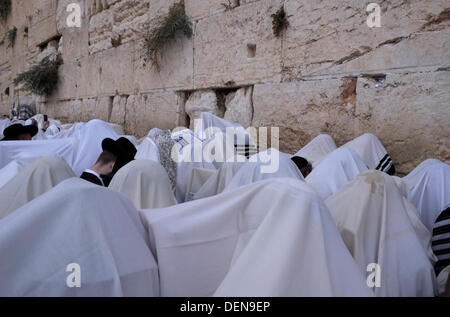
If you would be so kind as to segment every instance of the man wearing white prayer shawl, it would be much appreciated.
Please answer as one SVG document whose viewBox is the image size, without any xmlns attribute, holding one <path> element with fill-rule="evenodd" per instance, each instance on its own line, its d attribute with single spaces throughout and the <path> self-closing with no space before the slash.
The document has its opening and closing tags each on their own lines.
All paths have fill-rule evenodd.
<svg viewBox="0 0 450 317">
<path fill-rule="evenodd" d="M 430 166 L 431 166 L 438 163 L 442 163 L 442 162 L 436 159 L 427 159 L 421 163 L 408 174 L 401 179 L 408 185 L 410 191 L 417 185 Z"/>
<path fill-rule="evenodd" d="M 57 157 L 47 157 L 38 160 L 27 167 L 19 173 L 16 176 L 0 189 L 0 215 L 0 219 L 5 217 L 20 207 L 43 194 L 61 182 L 67 179 L 75 176 L 72 170 L 65 161 Z"/>
<path fill-rule="evenodd" d="M 39 159 L 39 157 L 28 157 L 30 158 L 25 158 L 17 159 L 12 161 L 4 167 L 0 169 L 0 189 L 18 174 L 27 166 Z"/>
<path fill-rule="evenodd" d="M 391 158 L 384 147 L 380 141 L 374 134 L 366 133 L 359 137 L 358 137 L 344 145 L 343 146 L 351 149 L 355 151 L 361 158 L 369 169 L 373 169 L 382 171 L 390 175 L 395 175 L 396 171 L 393 163 Z"/>
<path fill-rule="evenodd" d="M 208 179 L 198 190 L 193 196 L 193 200 L 214 196 L 221 193 L 227 186 L 231 181 L 241 167 L 245 165 L 245 162 L 237 162 L 224 163 L 221 168 L 215 171 Z"/>
<path fill-rule="evenodd" d="M 120 169 L 113 178 L 109 186 L 111 190 L 122 193 L 132 201 L 137 209 L 151 209 L 168 207 L 176 204 L 176 202 L 166 170 L 157 162 L 146 160 L 137 160 L 129 163 Z"/>
<path fill-rule="evenodd" d="M 429 251 L 431 233 L 425 229 L 417 218 L 414 206 L 407 201 L 393 179 L 387 174 L 377 171 L 369 171 L 358 176 L 355 180 L 327 199 L 326 203 L 335 221 L 344 241 L 360 268 L 361 272 L 366 272 L 370 269 L 374 276 L 372 285 L 377 296 L 397 297 L 402 296 L 434 296 L 436 289 L 436 279 Z"/>
<path fill-rule="evenodd" d="M 239 169 L 224 190 L 224 192 L 232 190 L 239 187 L 267 179 L 278 178 L 291 178 L 304 181 L 303 176 L 295 164 L 289 157 L 289 156 L 272 148 L 266 151 L 261 152 L 251 157 L 248 162 L 244 163 Z"/>
<path fill-rule="evenodd" d="M 0 267 L 0 296 L 90 297 L 135 296 L 159 296 L 159 287 L 157 265 L 148 247 L 148 237 L 140 220 L 138 212 L 130 201 L 124 196 L 102 187 L 94 185 L 77 178 L 72 178 L 63 182 L 48 192 L 20 208 L 0 222 L 0 257 L 2 261 Z"/>
<path fill-rule="evenodd" d="M 306 182 L 316 190 L 323 199 L 327 198 L 331 195 L 336 192 L 343 186 L 355 178 L 359 174 L 368 170 L 368 169 L 357 153 L 350 149 L 349 148 L 341 147 L 329 154 L 306 178 Z"/>
<path fill-rule="evenodd" d="M 266 180 L 215 196 L 159 210 L 141 211 L 141 215 L 149 231 L 151 247 L 158 261 L 162 296 L 241 296 L 373 296 L 373 292 L 366 286 L 366 279 L 359 269 L 346 248 L 327 209 L 321 199 L 303 181 L 281 178 Z"/>
<path fill-rule="evenodd" d="M 411 201 L 416 207 L 419 213 L 420 218 L 427 228 L 431 231 L 433 230 L 433 226 L 440 213 L 445 210 L 448 205 L 450 205 L 450 166 L 444 163 L 438 161 L 428 165 L 425 167 L 419 166 L 420 171 L 412 171 L 413 175 L 405 177 L 404 179 L 408 184 L 411 189 L 410 197 Z"/>
<path fill-rule="evenodd" d="M 330 153 L 334 151 L 337 147 L 332 137 L 326 134 L 321 134 L 312 140 L 293 156 L 304 157 L 312 166 L 314 168 Z"/>
<path fill-rule="evenodd" d="M 177 162 L 176 177 L 176 198 L 179 203 L 185 202 L 187 188 L 191 172 L 194 168 L 198 168 L 216 170 L 216 168 L 213 163 L 204 159 L 203 151 L 204 149 L 203 142 L 188 131 L 185 131 L 176 133 L 175 141 L 175 145 L 172 152 L 172 158 Z"/>
</svg>

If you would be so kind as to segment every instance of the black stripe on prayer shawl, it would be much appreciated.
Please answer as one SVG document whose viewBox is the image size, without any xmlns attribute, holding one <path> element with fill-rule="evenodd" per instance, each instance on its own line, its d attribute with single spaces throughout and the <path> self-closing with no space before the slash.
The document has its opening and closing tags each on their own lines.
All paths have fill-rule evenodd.
<svg viewBox="0 0 450 317">
<path fill-rule="evenodd" d="M 432 246 L 434 246 L 450 243 L 450 238 L 446 238 L 444 239 L 440 239 L 432 241 Z"/>
<path fill-rule="evenodd" d="M 387 160 L 389 157 L 390 159 L 389 154 L 386 154 L 380 162 L 376 168 L 376 170 L 380 170 L 380 169 L 383 165 L 386 159 Z"/>
<path fill-rule="evenodd" d="M 436 220 L 436 223 L 450 218 L 450 207 L 446 207 L 448 208 L 442 212 Z"/>
<path fill-rule="evenodd" d="M 446 225 L 434 228 L 433 231 L 433 236 L 442 234 L 447 233 L 449 233 L 450 231 L 450 224 Z"/>
<path fill-rule="evenodd" d="M 385 164 L 384 166 L 383 164 L 382 171 L 387 171 L 392 165 L 392 161 L 390 157 L 389 158 L 389 159 Z"/>
<path fill-rule="evenodd" d="M 436 250 L 433 251 L 436 256 L 448 254 L 450 254 L 450 248 L 446 248 L 448 249 Z"/>
</svg>

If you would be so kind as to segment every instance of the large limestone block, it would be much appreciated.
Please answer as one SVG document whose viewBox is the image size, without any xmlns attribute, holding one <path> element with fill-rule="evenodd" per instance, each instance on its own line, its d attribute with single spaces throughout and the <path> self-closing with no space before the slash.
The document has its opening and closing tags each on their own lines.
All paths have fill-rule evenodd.
<svg viewBox="0 0 450 317">
<path fill-rule="evenodd" d="M 307 1 L 287 0 L 285 6 L 289 19 L 290 26 L 287 30 L 283 46 L 283 53 L 284 75 L 287 80 L 296 80 L 310 76 L 325 76 L 347 75 L 359 72 L 363 73 L 383 69 L 401 69 L 405 67 L 422 67 L 440 63 L 443 59 L 438 55 L 445 52 L 444 46 L 439 47 L 438 43 L 443 44 L 442 40 L 437 43 L 432 34 L 420 38 L 411 38 L 417 33 L 438 29 L 441 24 L 446 23 L 449 7 L 449 2 L 445 0 L 427 1 L 414 0 L 408 1 L 396 0 L 381 2 L 381 28 L 369 28 L 366 23 L 368 17 L 366 10 L 367 2 L 354 0 L 345 0 L 337 2 L 333 0 L 324 0 L 319 3 L 315 1 Z M 429 45 L 433 46 L 429 48 L 419 47 Z M 409 40 L 416 42 L 408 45 Z M 407 62 L 412 57 L 411 63 Z M 347 63 L 353 66 L 347 67 Z"/>
<path fill-rule="evenodd" d="M 246 128 L 251 126 L 253 117 L 253 106 L 252 99 L 253 87 L 252 86 L 239 89 L 234 93 L 229 94 L 226 99 L 225 103 L 226 111 L 224 117 L 226 120 L 237 123 L 241 125 Z"/>
<path fill-rule="evenodd" d="M 111 36 L 112 38 L 113 16 L 111 10 L 104 10 L 99 13 L 94 15 L 90 18 L 89 25 L 89 53 L 92 54 L 108 49 L 112 47 Z"/>
<path fill-rule="evenodd" d="M 147 92 L 156 89 L 166 89 L 189 90 L 193 88 L 193 40 L 178 35 L 175 40 L 170 43 L 163 48 L 163 55 L 158 60 L 158 65 L 153 65 L 151 61 L 147 59 L 145 48 L 143 40 L 139 40 L 136 44 L 135 59 L 134 63 L 135 71 L 135 89 L 141 92 Z"/>
<path fill-rule="evenodd" d="M 59 36 L 56 23 L 56 18 L 54 14 L 37 23 L 29 27 L 29 35 L 28 42 L 29 48 L 37 46 L 44 43 L 53 38 Z"/>
<path fill-rule="evenodd" d="M 280 137 L 280 149 L 293 154 L 320 133 L 328 133 L 337 140 L 349 140 L 354 136 L 355 115 L 354 117 L 355 105 L 356 81 L 352 79 L 328 79 L 323 80 L 274 84 L 255 85 L 253 95 L 253 105 L 254 109 L 253 126 L 270 128 L 278 126 Z"/>
<path fill-rule="evenodd" d="M 117 92 L 121 94 L 134 92 L 134 50 L 135 46 L 133 42 L 131 42 L 116 48 L 113 48 L 101 53 L 100 60 L 100 91 L 102 94 L 115 95 Z"/>
<path fill-rule="evenodd" d="M 366 132 L 370 132 L 378 136 L 387 149 L 400 172 L 407 173 L 424 160 L 431 157 L 450 163 L 450 125 L 448 124 L 450 116 L 450 73 L 448 70 L 428 73 L 402 74 L 388 75 L 383 83 L 377 82 L 369 78 L 362 78 L 358 80 L 357 91 L 357 100 L 356 116 L 361 118 L 356 127 L 357 135 Z"/>
<path fill-rule="evenodd" d="M 191 19 L 196 20 L 216 14 L 225 11 L 225 7 L 224 4 L 228 4 L 228 0 L 210 0 L 206 1 L 202 0 L 185 0 L 186 13 Z M 237 0 L 232 0 L 235 1 Z"/>
<path fill-rule="evenodd" d="M 67 19 L 70 13 L 67 10 L 68 5 L 74 3 L 73 0 L 60 0 L 58 3 L 56 19 L 57 19 L 57 29 L 64 39 L 62 48 L 63 55 L 63 59 L 69 61 L 78 58 L 87 56 L 89 53 L 89 18 L 86 0 L 77 2 L 80 6 L 81 12 L 81 27 L 69 27 L 67 23 Z"/>
<path fill-rule="evenodd" d="M 95 106 L 95 117 L 103 121 L 108 122 L 110 121 L 112 111 L 113 107 L 113 97 L 105 96 L 101 97 L 99 97 Z"/>
<path fill-rule="evenodd" d="M 98 96 L 100 92 L 100 85 L 101 81 L 100 72 L 101 74 L 100 56 L 90 56 L 77 60 L 66 60 L 63 65 L 60 66 L 59 71 L 60 77 L 58 89 L 56 92 L 56 98 L 59 100 L 64 100 Z"/>
<path fill-rule="evenodd" d="M 204 91 L 200 90 L 192 93 L 187 100 L 185 106 L 185 110 L 189 117 L 191 122 L 191 129 L 194 124 L 194 120 L 200 118 L 201 112 L 208 112 L 213 114 L 219 117 L 223 117 L 224 113 L 224 109 L 221 104 L 215 91 L 211 90 L 206 90 Z"/>
<path fill-rule="evenodd" d="M 126 107 L 128 96 L 126 95 L 116 95 L 113 100 L 113 103 L 111 115 L 110 122 L 118 124 L 123 125 L 125 124 L 126 112 Z"/>
<path fill-rule="evenodd" d="M 263 0 L 239 7 L 201 20 L 195 25 L 194 54 L 194 88 L 205 88 L 231 86 L 267 82 L 279 82 L 281 78 L 281 40 L 273 35 L 271 14 L 278 10 L 283 1 L 277 0 Z"/>
<path fill-rule="evenodd" d="M 141 137 L 145 136 L 152 128 L 169 129 L 173 129 L 179 126 L 185 126 L 186 122 L 186 115 L 183 108 L 184 104 L 182 95 L 172 91 L 157 91 L 145 94 L 129 96 L 126 105 L 126 115 L 124 128 L 126 132 Z"/>
</svg>

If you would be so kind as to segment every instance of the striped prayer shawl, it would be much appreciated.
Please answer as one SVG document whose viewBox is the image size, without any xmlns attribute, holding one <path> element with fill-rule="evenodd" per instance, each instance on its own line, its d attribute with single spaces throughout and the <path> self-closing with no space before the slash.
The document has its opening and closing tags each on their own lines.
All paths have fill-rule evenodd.
<svg viewBox="0 0 450 317">
<path fill-rule="evenodd" d="M 450 206 L 441 213 L 437 219 L 433 228 L 432 245 L 433 251 L 436 256 L 438 260 L 435 265 L 435 271 L 437 276 L 444 268 L 450 265 Z"/>
</svg>

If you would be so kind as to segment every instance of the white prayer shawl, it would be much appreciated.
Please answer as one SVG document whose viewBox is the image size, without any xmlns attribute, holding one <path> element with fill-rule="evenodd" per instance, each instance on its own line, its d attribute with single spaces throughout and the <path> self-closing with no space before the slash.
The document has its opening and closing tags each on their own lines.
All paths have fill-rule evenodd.
<svg viewBox="0 0 450 317">
<path fill-rule="evenodd" d="M 39 159 L 38 157 L 32 157 L 28 158 L 24 158 L 11 161 L 11 162 L 1 169 L 0 170 L 0 189 L 18 174 L 27 166 L 32 163 Z"/>
<path fill-rule="evenodd" d="M 294 155 L 305 158 L 312 166 L 314 168 L 329 154 L 334 151 L 337 147 L 332 137 L 326 134 L 321 134 L 312 140 L 299 151 Z"/>
<path fill-rule="evenodd" d="M 421 223 L 417 220 L 412 222 L 410 216 L 415 214 L 414 208 L 404 197 L 393 179 L 387 174 L 376 171 L 371 171 L 359 175 L 355 180 L 327 199 L 326 203 L 335 221 L 344 241 L 360 268 L 361 272 L 367 273 L 368 266 L 373 263 L 378 264 L 380 269 L 380 287 L 374 287 L 374 291 L 377 296 L 397 297 L 402 296 L 434 296 L 436 289 L 436 279 L 432 263 L 429 258 L 428 249 L 423 247 L 430 244 L 431 233 L 424 230 L 427 234 L 419 236 L 414 226 Z"/>
<path fill-rule="evenodd" d="M 137 160 L 129 163 L 120 169 L 113 178 L 109 186 L 110 189 L 123 194 L 129 198 L 134 204 L 137 209 L 151 209 L 168 207 L 177 204 L 170 184 L 169 179 L 165 170 L 159 163 L 147 160 Z"/>
<path fill-rule="evenodd" d="M 198 137 L 202 140 L 208 139 L 212 136 L 211 132 L 213 133 L 214 129 L 219 129 L 222 133 L 226 133 L 227 129 L 233 128 L 236 135 L 234 139 L 238 141 L 234 144 L 244 145 L 245 144 L 254 144 L 254 142 L 249 134 L 244 127 L 239 124 L 230 122 L 224 119 L 218 117 L 212 114 L 207 112 L 203 112 L 200 116 L 200 120 L 195 121 L 196 125 L 194 131 Z"/>
<path fill-rule="evenodd" d="M 349 148 L 341 147 L 329 154 L 306 178 L 306 182 L 314 188 L 323 199 L 326 199 L 356 177 L 359 174 L 368 170 L 366 166 L 357 153 L 350 149 Z"/>
<path fill-rule="evenodd" d="M 56 157 L 48 157 L 40 159 L 29 165 L 0 189 L 0 219 L 5 217 L 17 209 L 48 191 L 61 182 L 67 179 L 76 176 L 64 160 Z"/>
<path fill-rule="evenodd" d="M 72 127 L 70 133 L 66 131 L 64 132 L 71 136 L 62 138 L 56 137 L 52 139 L 33 141 L 10 141 L 0 142 L 0 168 L 2 168 L 13 160 L 28 157 L 38 157 L 57 156 L 63 158 L 71 167 L 77 176 L 81 175 L 83 171 L 93 166 L 98 158 L 102 151 L 101 142 L 106 138 L 117 140 L 119 137 L 107 123 L 100 120 L 93 120 L 85 124 L 76 125 Z"/>
<path fill-rule="evenodd" d="M 179 203 L 185 202 L 187 188 L 191 173 L 194 168 L 198 168 L 216 170 L 216 168 L 213 163 L 205 160 L 203 154 L 203 142 L 191 135 L 182 134 L 183 139 L 175 145 L 175 149 L 179 148 L 177 162 L 176 187 L 176 198 Z"/>
<path fill-rule="evenodd" d="M 55 156 L 62 158 L 72 167 L 73 167 L 76 161 L 78 144 L 78 140 L 74 138 L 67 138 L 63 139 L 46 140 L 32 141 L 8 141 L 0 142 L 0 168 L 4 167 L 13 161 L 17 160 L 42 157 Z"/>
<path fill-rule="evenodd" d="M 137 211 L 129 200 L 122 195 L 77 178 L 71 178 L 58 185 L 50 191 L 17 210 L 9 216 L 0 221 L 0 257 L 2 261 L 0 267 L 0 296 L 89 297 L 133 296 L 159 296 L 159 287 L 157 265 L 148 247 L 148 238 Z M 67 286 L 66 281 L 72 281 L 76 271 L 69 264 L 76 264 L 81 273 L 81 288 Z"/>
<path fill-rule="evenodd" d="M 83 171 L 93 166 L 102 152 L 102 141 L 106 138 L 110 138 L 116 141 L 119 137 L 107 122 L 95 119 L 97 120 L 92 120 L 85 124 L 79 132 L 79 141 L 75 161 L 71 166 L 77 176 L 81 175 Z"/>
<path fill-rule="evenodd" d="M 391 159 L 386 150 L 380 141 L 374 134 L 367 133 L 358 137 L 342 146 L 354 150 L 360 157 L 369 169 L 374 169 L 386 172 L 391 168 L 393 164 Z"/>
<path fill-rule="evenodd" d="M 450 206 L 450 166 L 444 163 L 440 162 L 427 166 L 420 177 L 415 177 L 417 182 L 411 191 L 411 201 L 416 207 L 419 213 L 420 218 L 428 230 L 432 231 L 435 222 L 440 213 Z"/>
<path fill-rule="evenodd" d="M 159 210 L 141 211 L 141 215 L 149 230 L 152 250 L 156 254 L 159 267 L 161 291 L 161 296 L 181 296 L 188 297 L 217 295 L 224 296 L 369 296 L 374 294 L 365 286 L 365 278 L 359 270 L 342 241 L 330 215 L 325 206 L 315 194 L 301 181 L 289 179 L 270 179 L 215 196 Z"/>
<path fill-rule="evenodd" d="M 238 162 L 236 159 L 236 162 L 230 163 L 224 163 L 220 169 L 216 170 L 202 186 L 198 190 L 193 196 L 193 200 L 214 196 L 221 193 L 227 186 L 242 166 L 244 166 L 245 162 Z"/>
<path fill-rule="evenodd" d="M 263 180 L 275 178 L 291 178 L 304 181 L 304 178 L 300 171 L 295 164 L 289 157 L 289 156 L 272 148 L 264 152 L 259 153 L 250 158 L 248 162 L 244 163 L 240 169 L 236 173 L 224 190 L 225 192 L 236 189 L 236 188 Z M 270 157 L 270 162 L 267 161 Z"/>
<path fill-rule="evenodd" d="M 192 201 L 195 194 L 208 180 L 212 175 L 216 173 L 216 171 L 209 169 L 204 169 L 194 168 L 191 172 L 190 180 L 189 180 L 186 194 L 186 198 L 185 201 Z"/>
<path fill-rule="evenodd" d="M 146 137 L 141 143 L 138 147 L 137 153 L 135 157 L 136 160 L 149 160 L 160 163 L 160 159 L 159 152 L 158 148 L 154 141 L 148 137 Z"/>
<path fill-rule="evenodd" d="M 420 182 L 420 180 L 424 175 L 427 171 L 430 166 L 440 163 L 443 163 L 439 160 L 435 159 L 427 159 L 421 163 L 415 168 L 407 175 L 402 178 L 404 182 L 408 185 L 409 191 L 412 191 L 416 185 Z"/>
</svg>

